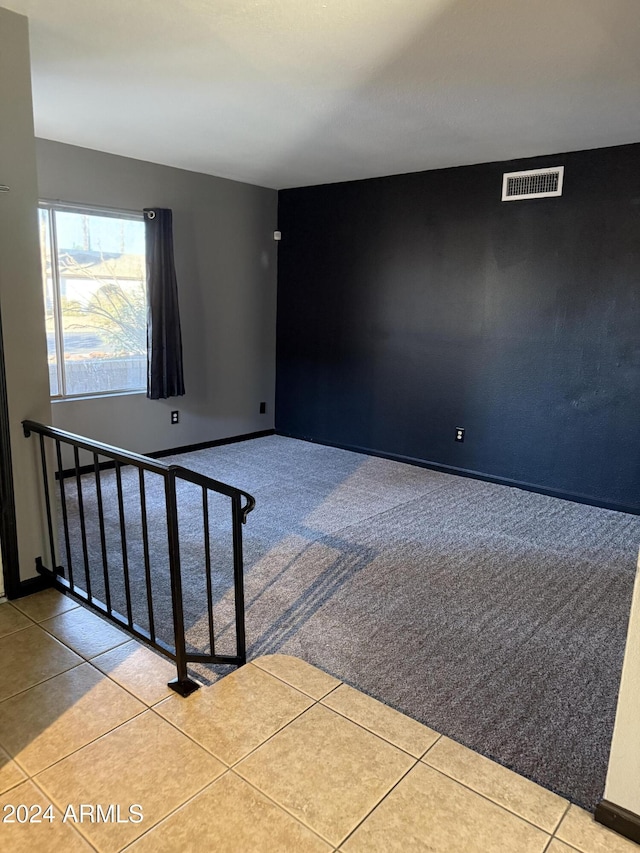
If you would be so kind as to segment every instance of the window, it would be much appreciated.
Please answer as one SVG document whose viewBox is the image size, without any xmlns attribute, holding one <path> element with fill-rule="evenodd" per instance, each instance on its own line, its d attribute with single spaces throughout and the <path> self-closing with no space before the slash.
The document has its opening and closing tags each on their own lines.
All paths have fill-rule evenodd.
<svg viewBox="0 0 640 853">
<path fill-rule="evenodd" d="M 106 394 L 146 389 L 147 317 L 145 285 L 145 232 L 143 216 L 52 204 L 41 204 L 39 216 L 50 386 L 52 398 Z"/>
</svg>

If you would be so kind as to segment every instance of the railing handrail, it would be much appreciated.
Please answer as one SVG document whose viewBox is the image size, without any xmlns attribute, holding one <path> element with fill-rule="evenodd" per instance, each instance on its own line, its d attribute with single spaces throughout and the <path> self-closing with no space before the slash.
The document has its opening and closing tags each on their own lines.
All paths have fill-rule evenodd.
<svg viewBox="0 0 640 853">
<path fill-rule="evenodd" d="M 254 509 L 256 501 L 253 496 L 241 489 L 233 487 L 202 474 L 177 465 L 173 465 L 168 466 L 168 470 L 173 470 L 179 478 L 226 495 L 231 498 L 238 497 L 244 497 L 247 503 L 241 507 L 242 519 L 243 523 L 246 522 L 247 515 Z"/>
<path fill-rule="evenodd" d="M 165 476 L 172 471 L 182 479 L 223 494 L 229 497 L 243 497 L 247 501 L 241 509 L 243 522 L 246 522 L 246 517 L 255 508 L 255 499 L 247 492 L 207 476 L 174 464 L 163 463 L 150 457 L 87 438 L 67 431 L 30 420 L 24 420 L 22 424 L 25 437 L 29 437 L 31 432 L 62 441 L 71 443 L 80 449 L 108 457 L 122 464 L 128 464 Z"/>
</svg>

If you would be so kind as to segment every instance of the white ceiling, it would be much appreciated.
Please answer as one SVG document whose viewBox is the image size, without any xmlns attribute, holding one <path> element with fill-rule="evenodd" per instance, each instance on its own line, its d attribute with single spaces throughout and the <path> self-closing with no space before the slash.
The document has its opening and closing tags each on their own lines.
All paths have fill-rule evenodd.
<svg viewBox="0 0 640 853">
<path fill-rule="evenodd" d="M 275 188 L 338 181 L 640 141 L 640 0 L 0 0 L 3 5 L 30 18 L 35 122 L 37 136 Z"/>
</svg>

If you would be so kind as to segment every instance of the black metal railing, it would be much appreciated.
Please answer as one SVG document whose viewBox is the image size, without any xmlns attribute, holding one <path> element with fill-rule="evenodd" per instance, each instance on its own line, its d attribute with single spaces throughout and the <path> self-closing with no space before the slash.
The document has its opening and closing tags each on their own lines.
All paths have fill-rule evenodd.
<svg viewBox="0 0 640 853">
<path fill-rule="evenodd" d="M 65 591 L 176 662 L 177 678 L 168 685 L 185 697 L 199 686 L 187 674 L 187 663 L 243 665 L 246 661 L 243 577 L 242 526 L 256 502 L 248 493 L 198 473 L 28 420 L 23 422 L 25 436 L 38 435 L 44 506 L 46 513 L 50 567 L 42 557 L 36 560 L 38 571 L 49 578 L 53 586 Z M 209 652 L 187 649 L 181 554 L 179 494 L 191 486 L 202 490 L 202 524 L 196 523 L 190 503 L 188 522 L 190 538 L 202 531 L 202 555 L 190 561 L 205 573 L 201 596 L 196 596 L 200 610 L 204 596 Z M 235 627 L 235 654 L 216 654 L 216 627 L 214 623 L 214 585 L 220 596 L 220 579 L 215 585 L 210 505 L 213 495 L 230 504 L 230 521 L 225 528 L 228 541 L 220 547 L 230 562 L 227 590 L 233 589 L 233 605 L 229 604 L 225 628 Z M 165 621 L 159 626 L 157 582 L 161 574 L 167 582 L 160 615 Z M 151 524 L 148 507 L 149 476 L 156 476 Z M 88 453 L 89 465 L 81 465 L 80 452 Z M 70 468 L 64 468 L 64 456 L 74 459 Z M 164 551 L 160 559 L 157 554 L 162 539 Z M 57 555 L 64 553 L 65 567 Z M 109 496 L 104 481 L 108 476 Z M 193 551 L 193 542 L 184 541 Z"/>
</svg>

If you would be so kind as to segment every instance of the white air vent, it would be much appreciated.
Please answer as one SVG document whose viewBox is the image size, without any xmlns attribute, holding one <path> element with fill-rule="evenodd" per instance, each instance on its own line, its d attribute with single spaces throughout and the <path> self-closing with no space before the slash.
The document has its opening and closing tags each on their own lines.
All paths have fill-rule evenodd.
<svg viewBox="0 0 640 853">
<path fill-rule="evenodd" d="M 562 192 L 564 170 L 563 166 L 509 173 L 503 174 L 502 201 L 506 201 L 531 198 L 539 198 L 551 196 L 560 196 Z"/>
</svg>

